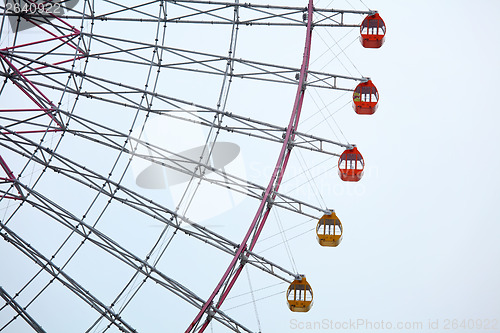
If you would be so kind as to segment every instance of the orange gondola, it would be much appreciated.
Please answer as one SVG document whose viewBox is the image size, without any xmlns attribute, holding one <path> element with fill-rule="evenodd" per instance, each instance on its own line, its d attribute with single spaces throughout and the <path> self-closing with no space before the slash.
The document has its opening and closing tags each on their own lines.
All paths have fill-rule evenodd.
<svg viewBox="0 0 500 333">
<path fill-rule="evenodd" d="M 310 285 L 306 280 L 305 276 L 301 275 L 299 279 L 294 280 L 290 285 L 287 291 L 287 301 L 289 309 L 294 312 L 305 312 L 309 311 L 312 306 L 313 300 L 313 294 L 312 289 Z"/>
<path fill-rule="evenodd" d="M 377 109 L 378 105 L 379 95 L 377 89 L 371 80 L 367 80 L 366 82 L 362 82 L 358 84 L 353 93 L 353 107 L 356 113 L 359 114 L 369 115 L 374 113 Z"/>
<path fill-rule="evenodd" d="M 364 162 L 363 158 L 361 154 L 355 146 L 352 147 L 354 148 L 345 150 L 341 155 L 338 162 L 339 174 L 340 178 L 344 181 L 348 181 L 357 182 L 362 178 L 363 174 L 364 166 Z"/>
<path fill-rule="evenodd" d="M 360 39 L 363 47 L 368 48 L 380 48 L 383 44 L 385 40 L 386 27 L 384 21 L 377 12 L 375 14 L 367 16 L 363 21 L 360 27 L 360 31 L 361 35 Z"/>
<path fill-rule="evenodd" d="M 316 229 L 317 239 L 321 246 L 335 247 L 339 245 L 342 240 L 343 234 L 343 228 L 341 223 L 339 219 L 332 210 L 331 214 L 325 215 L 318 221 Z"/>
</svg>

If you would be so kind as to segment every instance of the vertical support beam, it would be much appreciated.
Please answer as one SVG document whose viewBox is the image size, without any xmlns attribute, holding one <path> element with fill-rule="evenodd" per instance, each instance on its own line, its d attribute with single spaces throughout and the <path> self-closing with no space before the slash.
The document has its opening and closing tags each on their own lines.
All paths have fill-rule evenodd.
<svg viewBox="0 0 500 333">
<path fill-rule="evenodd" d="M 220 281 L 195 318 L 186 331 L 186 333 L 196 331 L 203 332 L 211 321 L 211 317 L 210 313 L 214 305 L 214 301 L 217 295 L 221 294 L 215 308 L 219 309 L 223 302 L 234 285 L 242 270 L 245 262 L 247 249 L 251 251 L 255 245 L 258 239 L 272 207 L 273 202 L 282 180 L 290 155 L 295 134 L 298 125 L 305 93 L 311 46 L 313 14 L 313 0 L 309 0 L 307 11 L 307 31 L 302 64 L 299 77 L 297 92 L 291 116 L 280 154 L 270 181 L 267 187 L 255 216 L 246 234 L 230 264 Z M 207 318 L 201 327 L 199 327 L 202 317 L 207 313 Z"/>
</svg>

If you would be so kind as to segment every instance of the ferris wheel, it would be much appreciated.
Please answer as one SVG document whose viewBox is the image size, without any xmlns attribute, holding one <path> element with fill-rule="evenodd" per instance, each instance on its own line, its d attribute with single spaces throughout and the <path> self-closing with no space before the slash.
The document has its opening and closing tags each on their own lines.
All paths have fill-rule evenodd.
<svg viewBox="0 0 500 333">
<path fill-rule="evenodd" d="M 187 332 L 202 332 L 206 330 L 258 331 L 238 311 L 238 293 L 252 302 L 239 302 L 256 309 L 256 295 L 262 291 L 262 300 L 276 294 L 285 311 L 308 312 L 313 305 L 313 287 L 290 255 L 286 230 L 300 222 L 314 227 L 316 242 L 323 247 L 337 247 L 343 239 L 343 226 L 331 204 L 321 196 L 321 179 L 310 171 L 319 166 L 338 174 L 339 181 L 356 182 L 362 178 L 366 162 L 357 146 L 346 140 L 329 109 L 347 109 L 360 118 L 376 113 L 380 94 L 370 78 L 329 71 L 355 39 L 360 47 L 376 49 L 383 45 L 387 27 L 377 11 L 324 8 L 310 0 L 297 6 L 198 0 L 152 1 L 138 3 L 79 0 L 60 1 L 8 0 L 3 3 L 0 36 L 0 127 L 0 229 L 3 273 L 0 277 L 0 331 L 33 330 L 37 332 L 53 331 L 65 321 L 73 331 L 99 332 L 114 331 L 132 332 L 163 328 L 174 332 L 172 320 Z M 266 252 L 259 242 L 281 236 L 280 248 Z M 323 50 L 313 56 L 315 32 L 322 36 Z M 333 36 L 329 31 L 349 30 L 341 39 Z M 270 220 L 278 232 L 266 234 Z M 290 265 L 281 261 L 283 252 L 289 253 Z M 168 322 L 157 314 L 169 310 Z M 304 194 L 304 186 L 312 188 L 313 196 Z M 307 112 L 315 103 L 317 111 Z"/>
</svg>

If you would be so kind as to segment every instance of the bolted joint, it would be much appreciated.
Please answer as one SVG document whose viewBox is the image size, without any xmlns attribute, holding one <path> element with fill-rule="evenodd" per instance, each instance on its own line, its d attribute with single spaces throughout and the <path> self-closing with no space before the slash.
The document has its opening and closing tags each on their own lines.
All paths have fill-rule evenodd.
<svg viewBox="0 0 500 333">
<path fill-rule="evenodd" d="M 273 195 L 274 193 L 275 192 L 271 193 L 270 194 L 268 197 L 266 201 L 267 201 L 267 208 L 270 209 L 271 209 L 271 208 L 274 203 L 274 201 L 272 197 L 272 193 Z"/>
<path fill-rule="evenodd" d="M 216 313 L 214 309 L 213 308 L 213 303 L 211 303 L 209 308 L 207 309 L 206 314 L 207 312 L 207 317 L 211 319 L 215 316 Z"/>
<path fill-rule="evenodd" d="M 298 274 L 294 276 L 295 278 L 295 280 L 299 281 L 303 279 L 304 277 L 305 279 L 305 275 L 303 274 Z"/>
<path fill-rule="evenodd" d="M 291 137 L 293 136 L 290 136 L 287 144 L 287 148 L 288 150 L 292 150 L 293 146 L 294 148 L 294 144 L 295 140 Z"/>
<path fill-rule="evenodd" d="M 244 252 L 242 252 L 239 257 L 240 262 L 241 266 L 244 266 L 247 262 L 248 264 L 249 259 L 248 256 L 245 255 Z"/>
</svg>

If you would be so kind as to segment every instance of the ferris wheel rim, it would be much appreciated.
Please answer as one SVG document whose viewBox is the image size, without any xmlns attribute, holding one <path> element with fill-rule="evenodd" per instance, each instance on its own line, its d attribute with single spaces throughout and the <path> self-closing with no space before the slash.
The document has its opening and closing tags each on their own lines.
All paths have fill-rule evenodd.
<svg viewBox="0 0 500 333">
<path fill-rule="evenodd" d="M 304 86 L 304 90 L 305 88 L 305 78 L 309 71 L 302 66 L 301 71 L 301 77 L 299 85 L 299 89 L 300 91 L 300 86 Z M 290 136 L 300 136 L 301 133 L 295 132 L 293 128 L 289 125 L 287 128 L 286 135 L 287 138 L 290 138 Z M 311 25 L 311 30 L 312 28 L 312 18 L 311 20 L 312 14 L 312 0 L 310 0 L 309 3 L 308 10 L 310 19 L 308 23 L 308 32 L 309 30 L 309 25 Z M 261 206 L 265 204 L 270 203 L 268 199 L 270 194 L 271 194 L 271 191 L 266 190 L 267 193 L 261 201 Z M 283 140 L 284 144 L 283 143 L 282 153 L 280 153 L 280 157 L 282 155 L 284 150 L 287 145 L 291 145 L 293 147 L 292 143 L 288 142 L 288 140 Z M 252 242 L 253 244 L 248 248 L 244 249 L 245 253 L 250 254 L 252 254 L 253 245 L 255 245 L 255 242 Z M 223 82 L 223 86 L 221 90 L 223 90 L 225 83 L 226 85 L 226 80 L 229 80 L 226 71 L 226 75 Z M 280 178 L 279 176 L 279 181 L 277 184 L 275 193 L 277 193 L 282 176 Z M 61 142 L 65 133 L 64 131 L 60 137 L 58 142 Z M 76 100 L 73 106 L 72 111 L 73 112 L 74 111 L 76 107 L 77 102 Z M 218 106 L 222 104 L 224 103 L 221 103 L 222 94 L 222 92 L 219 99 L 219 101 Z M 88 35 L 89 34 L 85 34 L 90 38 L 89 40 L 89 44 L 92 39 L 92 34 Z M 283 172 L 286 167 L 287 162 L 289 158 L 286 158 L 285 165 L 283 169 Z M 99 18 L 92 17 L 92 22 L 93 22 Z M 62 99 L 64 95 L 67 92 L 63 92 L 61 95 L 61 99 Z M 45 171 L 50 166 L 48 165 L 47 164 L 44 168 Z M 74 63 L 77 60 L 81 60 L 76 57 L 73 60 Z M 291 117 L 290 124 L 291 124 L 293 117 L 293 112 Z M 345 145 L 346 148 L 351 147 L 351 145 L 347 144 L 349 145 Z M 277 173 L 275 176 L 274 172 L 271 178 L 276 177 Z M 85 65 L 85 69 L 86 71 L 87 66 L 87 62 Z M 26 163 L 27 166 L 29 164 L 31 160 Z M 270 183 L 268 187 L 268 189 L 270 189 L 271 183 Z M 81 81 L 82 83 L 84 79 L 82 76 Z M 56 152 L 58 145 L 57 145 L 55 150 L 53 151 Z M 87 75 L 85 71 L 83 77 Z M 68 121 L 69 121 L 71 116 L 68 116 Z M 126 171 L 126 168 L 123 172 L 123 175 Z M 258 235 L 255 239 L 255 241 L 258 239 Z M 235 25 L 233 22 L 233 27 L 234 29 Z M 81 36 L 85 35 L 83 32 Z M 360 79 L 358 80 L 364 80 L 364 78 Z M 297 95 L 298 97 L 299 92 L 298 90 Z M 297 118 L 297 125 L 298 123 L 298 116 Z M 122 146 L 125 147 L 126 143 Z M 2 167 L 4 167 L 3 163 L 2 162 Z M 306 45 L 307 43 L 307 37 L 306 39 Z M 118 183 L 118 186 L 120 186 L 120 183 Z M 229 62 L 231 60 L 228 60 L 228 64 Z M 146 119 L 145 123 L 148 120 Z M 304 54 L 304 58 L 305 60 L 305 56 Z M 300 112 L 299 110 L 299 114 L 300 116 Z M 293 135 L 292 131 L 294 131 Z M 230 57 L 227 58 L 230 59 Z M 237 21 L 236 19 L 235 22 Z M 310 46 L 309 49 L 310 51 Z M 313 73 L 312 71 L 311 74 Z M 295 105 L 294 108 L 295 110 Z M 223 109 L 224 111 L 224 106 Z M 133 124 L 132 127 L 133 129 Z"/>
</svg>

